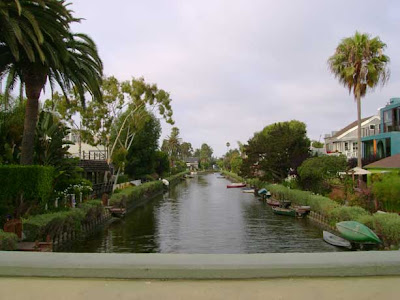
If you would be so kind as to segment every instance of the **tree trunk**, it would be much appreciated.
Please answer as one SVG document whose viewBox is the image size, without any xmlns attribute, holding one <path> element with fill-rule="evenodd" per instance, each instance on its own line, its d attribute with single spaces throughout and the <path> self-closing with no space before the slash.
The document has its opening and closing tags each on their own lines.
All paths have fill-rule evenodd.
<svg viewBox="0 0 400 300">
<path fill-rule="evenodd" d="M 357 167 L 362 168 L 362 153 L 361 134 L 361 102 L 360 91 L 358 91 L 357 94 L 356 98 L 357 106 Z"/>
<path fill-rule="evenodd" d="M 41 91 L 46 82 L 47 73 L 43 67 L 37 68 L 32 67 L 27 70 L 23 73 L 23 79 L 25 83 L 25 89 L 26 95 L 28 100 L 27 101 L 25 113 L 24 128 L 22 142 L 22 147 L 20 163 L 23 165 L 29 165 L 33 164 L 35 131 L 38 118 L 39 99 Z"/>
</svg>

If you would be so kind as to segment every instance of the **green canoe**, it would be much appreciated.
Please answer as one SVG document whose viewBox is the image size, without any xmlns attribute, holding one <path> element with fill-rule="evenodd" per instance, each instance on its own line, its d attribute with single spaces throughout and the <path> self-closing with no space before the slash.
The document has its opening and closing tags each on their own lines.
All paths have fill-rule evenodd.
<svg viewBox="0 0 400 300">
<path fill-rule="evenodd" d="M 348 240 L 355 242 L 366 243 L 381 243 L 381 241 L 377 235 L 371 230 L 366 226 L 358 222 L 354 221 L 344 221 L 336 224 L 336 227 L 343 237 Z"/>
</svg>

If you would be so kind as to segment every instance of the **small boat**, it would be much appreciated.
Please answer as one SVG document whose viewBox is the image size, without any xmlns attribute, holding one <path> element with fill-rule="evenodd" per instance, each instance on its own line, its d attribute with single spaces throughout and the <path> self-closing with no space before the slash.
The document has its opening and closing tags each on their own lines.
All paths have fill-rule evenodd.
<svg viewBox="0 0 400 300">
<path fill-rule="evenodd" d="M 272 207 L 273 212 L 276 214 L 288 216 L 296 217 L 296 210 L 291 208 L 274 207 Z"/>
<path fill-rule="evenodd" d="M 254 189 L 250 188 L 246 188 L 241 191 L 244 193 L 253 193 L 256 191 Z"/>
<path fill-rule="evenodd" d="M 306 216 L 309 212 L 309 210 L 305 210 L 292 207 L 288 207 L 286 208 L 282 207 L 282 202 L 280 205 L 281 205 L 280 207 L 272 207 L 273 212 L 276 214 L 284 215 L 289 216 L 300 218 L 302 218 Z"/>
<path fill-rule="evenodd" d="M 269 205 L 273 207 L 279 207 L 281 205 L 280 201 L 272 199 L 267 199 L 266 201 L 268 205 Z"/>
<path fill-rule="evenodd" d="M 258 194 L 260 195 L 264 195 L 267 194 L 268 191 L 264 188 L 263 188 L 259 190 L 258 189 Z"/>
<path fill-rule="evenodd" d="M 329 232 L 325 231 L 323 231 L 323 237 L 324 241 L 330 244 L 338 247 L 342 247 L 350 249 L 352 248 L 350 241 L 335 235 Z"/>
<path fill-rule="evenodd" d="M 110 208 L 109 210 L 112 216 L 120 218 L 123 218 L 124 217 L 126 213 L 126 209 L 124 208 L 118 208 L 112 207 L 114 208 Z"/>
<path fill-rule="evenodd" d="M 227 187 L 228 188 L 237 188 L 244 187 L 247 185 L 244 183 L 230 183 L 232 184 L 228 184 Z"/>
<path fill-rule="evenodd" d="M 346 239 L 354 242 L 365 243 L 381 243 L 381 241 L 377 235 L 370 229 L 366 226 L 358 222 L 354 221 L 344 221 L 336 224 L 336 227 L 342 236 Z"/>
</svg>

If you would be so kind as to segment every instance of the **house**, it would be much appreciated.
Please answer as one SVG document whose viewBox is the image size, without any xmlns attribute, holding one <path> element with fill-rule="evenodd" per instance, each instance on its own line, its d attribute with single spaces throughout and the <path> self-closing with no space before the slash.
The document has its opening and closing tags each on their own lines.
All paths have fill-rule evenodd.
<svg viewBox="0 0 400 300">
<path fill-rule="evenodd" d="M 364 159 L 368 159 L 372 157 L 380 159 L 400 153 L 400 98 L 391 98 L 389 102 L 386 106 L 380 109 L 380 123 L 378 127 L 373 130 L 362 131 L 363 157 Z"/>
<path fill-rule="evenodd" d="M 332 134 L 325 135 L 325 145 L 327 154 L 343 154 L 349 159 L 353 158 L 357 158 L 357 121 L 355 121 L 340 130 L 332 132 Z M 377 115 L 376 115 L 361 119 L 361 124 L 362 132 L 368 133 L 369 132 L 374 132 L 378 127 L 380 123 L 380 117 Z"/>
<path fill-rule="evenodd" d="M 186 166 L 190 169 L 188 170 L 195 171 L 199 169 L 199 159 L 195 157 L 189 157 L 185 159 Z"/>
<path fill-rule="evenodd" d="M 73 131 L 65 138 L 74 144 L 69 145 L 69 152 L 72 157 L 76 157 L 80 159 L 78 166 L 82 168 L 84 173 L 83 177 L 92 182 L 93 196 L 100 197 L 105 193 L 111 194 L 114 169 L 108 162 L 108 153 L 105 146 L 93 146 L 83 142 L 80 139 L 79 131 Z"/>
<path fill-rule="evenodd" d="M 368 170 L 372 172 L 385 172 L 400 171 L 400 153 L 393 155 L 374 162 L 363 167 L 363 168 Z"/>
</svg>

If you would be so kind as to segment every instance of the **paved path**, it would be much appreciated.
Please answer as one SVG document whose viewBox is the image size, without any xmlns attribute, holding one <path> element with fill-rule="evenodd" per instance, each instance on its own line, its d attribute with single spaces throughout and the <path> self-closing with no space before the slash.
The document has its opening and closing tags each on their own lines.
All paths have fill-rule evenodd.
<svg viewBox="0 0 400 300">
<path fill-rule="evenodd" d="M 48 300 L 81 299 L 111 300 L 118 299 L 144 299 L 148 300 L 155 299 L 169 300 L 188 299 L 192 300 L 201 299 L 227 299 L 231 300 L 238 299 L 294 299 L 298 300 L 327 299 L 372 299 L 376 300 L 381 299 L 400 299 L 400 277 L 368 277 L 326 278 L 295 278 L 256 280 L 210 280 L 192 281 L 126 280 L 85 279 L 63 279 L 23 278 L 0 278 L 0 299 L 12 300 L 17 299 L 25 300 L 36 299 Z"/>
</svg>

